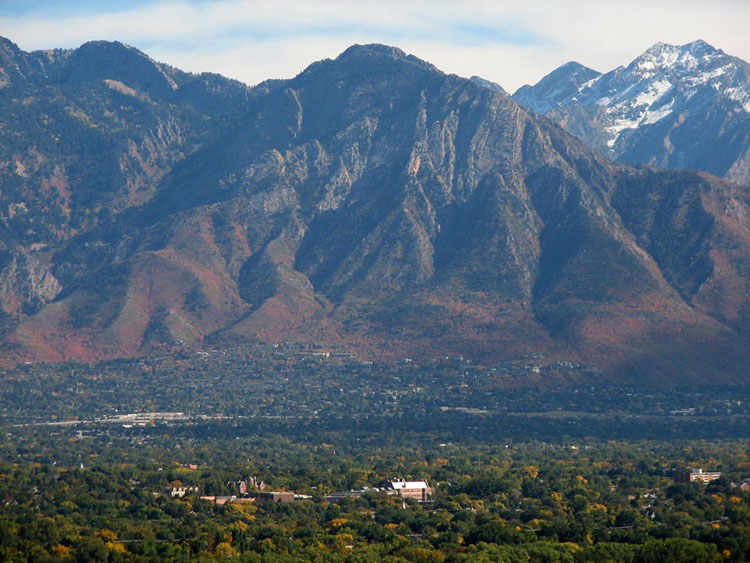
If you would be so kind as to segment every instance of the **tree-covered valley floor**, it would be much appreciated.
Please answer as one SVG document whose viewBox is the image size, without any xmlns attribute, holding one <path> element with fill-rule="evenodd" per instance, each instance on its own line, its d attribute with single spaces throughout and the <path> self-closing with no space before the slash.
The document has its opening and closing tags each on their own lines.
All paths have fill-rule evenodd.
<svg viewBox="0 0 750 563">
<path fill-rule="evenodd" d="M 0 561 L 147 561 L 158 560 L 315 561 L 745 561 L 750 559 L 750 494 L 737 486 L 750 475 L 750 390 L 737 387 L 660 388 L 643 384 L 613 385 L 589 367 L 532 356 L 494 366 L 477 366 L 462 358 L 444 358 L 423 364 L 406 360 L 391 365 L 356 361 L 343 354 L 271 347 L 250 353 L 212 353 L 87 364 L 28 364 L 0 373 Z M 436 490 L 432 502 L 423 504 L 375 491 L 337 503 L 324 502 L 329 492 L 382 486 L 393 478 L 424 479 Z M 279 504 L 268 502 L 218 504 L 198 497 L 238 495 L 238 481 L 264 480 L 267 491 L 292 491 L 312 498 Z M 696 468 L 723 472 L 720 479 L 707 484 L 675 483 L 675 473 Z M 198 487 L 180 498 L 171 495 L 178 487 Z"/>
</svg>

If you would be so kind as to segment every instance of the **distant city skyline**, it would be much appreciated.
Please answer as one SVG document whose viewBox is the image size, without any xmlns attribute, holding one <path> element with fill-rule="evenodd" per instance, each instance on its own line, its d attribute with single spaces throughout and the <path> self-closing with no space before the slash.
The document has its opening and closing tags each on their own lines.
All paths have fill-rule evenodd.
<svg viewBox="0 0 750 563">
<path fill-rule="evenodd" d="M 714 2 L 634 0 L 626 3 L 586 0 L 513 2 L 383 1 L 375 4 L 352 1 L 327 0 L 316 2 L 299 0 L 271 1 L 214 0 L 51 1 L 1 0 L 0 5 L 0 33 L 26 50 L 75 47 L 92 39 L 118 40 L 140 49 L 155 59 L 192 72 L 211 71 L 252 84 L 271 78 L 290 78 L 318 59 L 335 57 L 351 44 L 376 42 L 397 46 L 447 72 L 465 76 L 478 75 L 498 83 L 511 93 L 525 83 L 534 83 L 563 63 L 574 60 L 602 72 L 627 63 L 658 41 L 681 45 L 700 38 L 730 54 L 750 61 L 750 34 L 746 33 L 750 15 L 750 2 L 739 0 L 718 0 Z"/>
</svg>

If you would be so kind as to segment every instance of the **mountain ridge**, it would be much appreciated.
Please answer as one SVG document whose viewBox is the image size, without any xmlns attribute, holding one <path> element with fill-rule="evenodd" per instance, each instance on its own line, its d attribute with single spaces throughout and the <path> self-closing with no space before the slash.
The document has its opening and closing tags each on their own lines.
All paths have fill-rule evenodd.
<svg viewBox="0 0 750 563">
<path fill-rule="evenodd" d="M 534 86 L 525 85 L 519 88 L 513 95 L 516 101 L 530 108 L 538 113 L 545 113 L 573 94 L 579 92 L 581 87 L 591 80 L 601 75 L 598 71 L 589 68 L 575 61 L 571 61 L 559 67 L 544 77 Z M 550 93 L 549 87 L 554 88 Z"/>
<path fill-rule="evenodd" d="M 293 340 L 346 345 L 362 354 L 421 355 L 463 354 L 488 362 L 539 352 L 589 362 L 618 377 L 693 381 L 718 364 L 717 379 L 737 380 L 746 359 L 747 296 L 747 192 L 709 176 L 611 163 L 547 119 L 540 119 L 496 89 L 438 71 L 434 66 L 388 46 L 355 46 L 335 59 L 313 63 L 293 79 L 263 84 L 243 94 L 230 122 L 222 121 L 195 148 L 154 179 L 150 196 L 35 254 L 62 286 L 51 301 L 16 315 L 6 326 L 2 356 L 13 361 L 103 358 L 193 347 Z M 95 92 L 123 95 L 105 86 Z"/>
<path fill-rule="evenodd" d="M 600 152 L 622 162 L 651 164 L 674 169 L 700 169 L 739 183 L 750 184 L 750 64 L 713 47 L 701 39 L 681 46 L 657 43 L 627 65 L 597 76 L 572 88 L 565 75 L 565 65 L 551 73 L 534 86 L 524 86 L 514 94 L 514 99 L 541 114 L 548 116 Z"/>
</svg>

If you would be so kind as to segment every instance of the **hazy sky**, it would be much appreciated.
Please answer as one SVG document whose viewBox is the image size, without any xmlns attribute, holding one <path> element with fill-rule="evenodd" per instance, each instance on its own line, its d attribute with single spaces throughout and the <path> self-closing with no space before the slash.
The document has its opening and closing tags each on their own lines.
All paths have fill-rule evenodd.
<svg viewBox="0 0 750 563">
<path fill-rule="evenodd" d="M 376 42 L 395 45 L 450 72 L 465 76 L 480 75 L 512 91 L 524 83 L 533 83 L 558 66 L 572 59 L 603 72 L 628 62 L 658 41 L 681 44 L 700 38 L 750 62 L 750 0 L 654 0 L 462 1 L 375 0 L 371 1 L 301 0 L 129 0 L 0 0 L 0 33 L 26 50 L 75 47 L 91 39 L 119 40 L 143 50 L 153 58 L 190 71 L 213 71 L 253 84 L 267 78 L 290 78 L 316 59 L 333 58 L 351 44 Z"/>
</svg>

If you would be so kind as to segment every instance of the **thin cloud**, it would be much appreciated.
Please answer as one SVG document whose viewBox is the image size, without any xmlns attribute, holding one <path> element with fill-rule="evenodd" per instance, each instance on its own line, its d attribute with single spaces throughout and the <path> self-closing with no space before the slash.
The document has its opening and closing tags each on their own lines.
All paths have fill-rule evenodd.
<svg viewBox="0 0 750 563">
<path fill-rule="evenodd" d="M 709 3 L 686 0 L 680 2 L 635 0 L 623 4 L 590 0 L 518 2 L 471 1 L 467 2 L 386 0 L 376 3 L 330 0 L 243 1 L 239 0 L 205 1 L 143 0 L 127 3 L 106 2 L 102 4 L 73 2 L 46 2 L 40 6 L 52 10 L 51 15 L 27 7 L 13 10 L 13 2 L 5 2 L 0 19 L 0 32 L 27 50 L 77 46 L 90 39 L 120 40 L 140 48 L 153 57 L 190 71 L 214 71 L 253 84 L 270 77 L 291 77 L 316 59 L 334 57 L 352 43 L 376 42 L 394 44 L 454 74 L 484 76 L 512 90 L 525 83 L 534 82 L 564 62 L 574 60 L 603 71 L 628 62 L 656 41 L 683 43 L 700 38 L 744 59 L 750 59 L 750 44 L 745 23 L 750 20 L 750 3 L 736 0 L 719 0 Z"/>
</svg>

